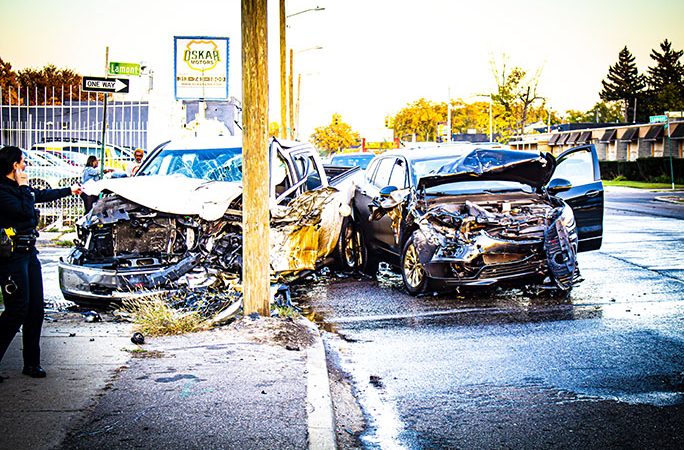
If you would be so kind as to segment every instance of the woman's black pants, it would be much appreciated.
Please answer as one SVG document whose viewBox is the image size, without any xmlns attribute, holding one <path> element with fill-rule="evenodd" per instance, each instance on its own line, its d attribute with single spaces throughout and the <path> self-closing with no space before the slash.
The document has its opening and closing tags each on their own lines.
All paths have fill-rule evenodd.
<svg viewBox="0 0 684 450">
<path fill-rule="evenodd" d="M 0 316 L 0 361 L 14 337 L 22 326 L 23 352 L 24 366 L 30 366 L 34 367 L 40 365 L 40 338 L 44 314 L 44 302 L 41 266 L 34 248 L 28 252 L 15 254 L 7 259 L 0 260 L 0 284 L 5 310 Z"/>
</svg>

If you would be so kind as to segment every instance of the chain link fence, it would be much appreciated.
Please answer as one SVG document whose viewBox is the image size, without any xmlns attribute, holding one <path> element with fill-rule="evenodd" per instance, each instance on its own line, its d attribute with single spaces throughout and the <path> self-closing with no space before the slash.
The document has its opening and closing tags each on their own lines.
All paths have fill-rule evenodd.
<svg viewBox="0 0 684 450">
<path fill-rule="evenodd" d="M 104 148 L 104 166 L 123 173 L 133 160 L 133 151 L 138 148 L 147 149 L 149 104 L 145 101 L 124 101 L 116 98 L 108 99 L 104 132 L 104 146 L 102 142 L 105 113 L 103 94 L 76 91 L 72 86 L 57 88 L 11 87 L 0 89 L 0 146 L 9 145 L 17 146 L 23 149 L 27 163 L 27 172 L 31 186 L 41 189 L 50 189 L 69 186 L 80 181 L 85 161 L 89 155 L 95 155 L 101 160 L 101 153 Z M 74 195 L 53 202 L 36 204 L 41 211 L 41 226 L 69 227 L 84 214 L 83 201 Z"/>
</svg>

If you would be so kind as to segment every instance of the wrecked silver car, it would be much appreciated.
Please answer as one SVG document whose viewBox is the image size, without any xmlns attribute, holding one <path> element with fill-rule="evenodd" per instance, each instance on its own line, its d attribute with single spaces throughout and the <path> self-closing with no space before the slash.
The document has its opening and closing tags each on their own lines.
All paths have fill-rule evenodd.
<svg viewBox="0 0 684 450">
<path fill-rule="evenodd" d="M 196 287 L 226 283 L 240 278 L 242 270 L 242 143 L 240 138 L 231 137 L 213 141 L 195 140 L 165 143 L 153 151 L 135 177 L 103 180 L 83 187 L 88 194 L 101 194 L 92 211 L 81 219 L 77 227 L 78 238 L 68 257 L 59 264 L 60 287 L 65 298 L 84 305 L 101 304 L 124 298 L 146 295 L 151 291 L 174 290 L 184 286 Z M 288 279 L 333 262 L 349 266 L 346 238 L 352 237 L 351 206 L 358 168 L 324 167 L 316 150 L 310 144 L 281 142 L 272 139 L 269 146 L 271 195 L 269 200 L 271 215 L 271 271 L 274 282 Z"/>
<path fill-rule="evenodd" d="M 414 295 L 451 286 L 486 286 L 506 284 L 533 284 L 568 291 L 578 279 L 577 252 L 600 248 L 602 238 L 603 192 L 596 151 L 592 145 L 569 149 L 557 158 L 550 154 L 490 148 L 464 144 L 400 150 L 378 156 L 367 168 L 365 181 L 357 187 L 354 200 L 354 216 L 361 248 L 356 261 L 364 272 L 374 275 L 381 260 L 400 269 L 406 290 Z"/>
</svg>

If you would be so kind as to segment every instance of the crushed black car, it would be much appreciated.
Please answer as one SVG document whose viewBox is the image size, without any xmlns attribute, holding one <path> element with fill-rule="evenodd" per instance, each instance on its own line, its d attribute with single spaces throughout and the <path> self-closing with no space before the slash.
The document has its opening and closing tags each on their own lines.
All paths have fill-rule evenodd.
<svg viewBox="0 0 684 450">
<path fill-rule="evenodd" d="M 356 257 L 357 264 L 366 273 L 375 274 L 380 260 L 400 269 L 406 290 L 413 295 L 460 286 L 533 285 L 568 292 L 579 279 L 577 252 L 600 248 L 602 239 L 603 193 L 596 150 L 590 145 L 571 149 L 556 157 L 549 153 L 520 151 L 469 144 L 397 150 L 380 155 L 373 160 L 366 171 L 365 181 L 357 186 L 353 211 L 360 251 Z"/>
</svg>

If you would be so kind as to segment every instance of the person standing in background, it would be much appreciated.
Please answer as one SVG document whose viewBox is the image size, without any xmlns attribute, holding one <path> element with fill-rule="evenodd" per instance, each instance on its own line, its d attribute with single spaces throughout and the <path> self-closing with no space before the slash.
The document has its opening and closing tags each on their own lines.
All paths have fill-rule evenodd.
<svg viewBox="0 0 684 450">
<path fill-rule="evenodd" d="M 22 328 L 24 365 L 22 373 L 33 378 L 44 378 L 47 374 L 40 364 L 40 341 L 44 312 L 44 305 L 42 271 L 35 244 L 38 234 L 37 230 L 39 213 L 35 206 L 35 202 L 47 202 L 82 192 L 76 183 L 69 188 L 39 190 L 30 188 L 25 170 L 26 164 L 22 150 L 13 146 L 0 147 L 0 241 L 0 285 L 5 309 L 0 316 L 0 362 L 17 332 Z"/>
<path fill-rule="evenodd" d="M 144 151 L 139 148 L 134 151 L 134 157 L 135 161 L 130 164 L 128 168 L 127 175 L 130 176 L 134 176 L 140 168 L 144 155 Z"/>
<path fill-rule="evenodd" d="M 98 168 L 99 162 L 96 156 L 90 155 L 87 160 L 82 175 L 81 183 L 84 185 L 89 181 L 99 181 L 101 178 L 100 171 Z M 84 202 L 85 212 L 86 215 L 91 210 L 93 205 L 99 197 L 95 195 L 89 195 L 85 193 L 81 193 L 81 197 Z M 110 170 L 105 169 L 105 172 L 109 172 Z"/>
</svg>

